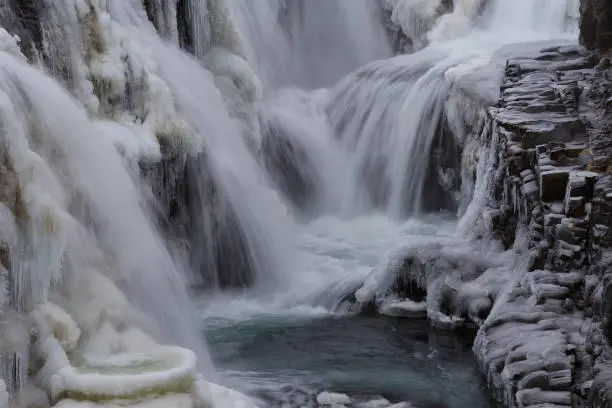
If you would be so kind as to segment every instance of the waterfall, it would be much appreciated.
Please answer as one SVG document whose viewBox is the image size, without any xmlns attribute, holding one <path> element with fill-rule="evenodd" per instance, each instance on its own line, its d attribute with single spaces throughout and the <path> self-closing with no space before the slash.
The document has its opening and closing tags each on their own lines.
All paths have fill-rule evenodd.
<svg viewBox="0 0 612 408">
<path fill-rule="evenodd" d="M 482 99 L 484 106 L 497 100 L 500 74 L 511 44 L 521 47 L 520 43 L 573 38 L 576 25 L 575 2 L 538 2 L 521 7 L 510 7 L 502 0 L 485 2 L 475 1 L 455 2 L 455 7 L 440 15 L 432 14 L 427 47 L 414 53 L 370 62 L 346 75 L 330 88 L 307 92 L 293 88 L 302 85 L 298 82 L 264 95 L 262 134 L 266 169 L 277 186 L 290 201 L 303 223 L 298 249 L 303 261 L 296 266 L 305 271 L 288 292 L 287 303 L 301 302 L 335 308 L 376 268 L 386 268 L 387 252 L 404 245 L 417 245 L 427 239 L 423 234 L 432 222 L 445 234 L 449 233 L 444 213 L 460 217 L 467 206 L 462 197 L 474 194 L 462 178 L 462 157 L 467 127 L 462 118 L 472 116 L 469 98 Z M 400 20 L 425 3 L 406 0 L 389 2 Z M 364 245 L 376 247 L 375 238 L 384 242 L 392 236 L 397 240 L 379 253 L 376 263 L 364 251 Z M 535 7 L 550 17 L 544 26 L 534 19 Z M 523 28 L 519 33 L 511 26 L 518 21 Z M 473 204 L 468 214 L 481 212 Z M 387 237 L 379 232 L 386 227 Z M 467 98 L 461 93 L 472 93 Z"/>
<path fill-rule="evenodd" d="M 252 62 L 267 87 L 298 86 L 308 89 L 331 86 L 344 75 L 370 61 L 391 56 L 391 50 L 382 27 L 379 7 L 375 1 L 359 0 L 348 2 L 340 0 L 333 0 L 318 4 L 307 0 L 265 0 L 258 4 L 247 0 L 228 0 L 231 14 L 246 45 L 248 60 Z"/>
<path fill-rule="evenodd" d="M 82 382 L 80 368 L 124 369 L 135 361 L 161 363 L 155 386 L 177 386 L 199 380 L 191 349 L 198 358 L 197 370 L 211 380 L 217 379 L 201 333 L 202 320 L 214 318 L 247 319 L 258 313 L 318 313 L 340 310 L 359 296 L 366 299 L 372 282 L 399 248 L 425 242 L 455 242 L 458 213 L 467 207 L 470 218 L 479 214 L 483 183 L 470 207 L 460 200 L 475 193 L 461 183 L 466 149 L 460 109 L 449 103 L 463 78 L 477 70 L 500 66 L 498 51 L 506 44 L 572 37 L 576 3 L 572 0 L 519 0 L 511 8 L 506 0 L 456 1 L 453 9 L 418 0 L 384 0 L 393 22 L 407 31 L 417 14 L 427 21 L 425 32 L 410 31 L 422 36 L 422 50 L 394 57 L 379 4 L 370 0 L 120 0 L 43 0 L 38 7 L 25 7 L 30 2 L 2 2 L 0 40 L 0 177 L 0 253 L 3 267 L 0 271 L 0 310 L 14 309 L 0 318 L 0 328 L 11 327 L 10 349 L 0 370 L 13 394 L 27 382 L 28 365 L 37 364 L 36 384 L 56 399 L 72 395 L 92 399 L 101 388 L 107 398 L 127 391 L 115 382 Z M 479 82 L 472 92 L 500 88 L 493 78 L 489 83 Z M 195 311 L 190 289 L 194 289 L 205 307 Z"/>
<path fill-rule="evenodd" d="M 136 324 L 146 328 L 161 341 L 184 345 L 198 352 L 205 368 L 207 355 L 194 321 L 194 312 L 189 302 L 180 265 L 176 263 L 151 219 L 138 188 L 112 141 L 114 136 L 107 133 L 114 130 L 89 119 L 84 108 L 73 99 L 52 79 L 13 56 L 3 52 L 0 58 L 2 99 L 2 136 L 13 167 L 20 181 L 19 196 L 23 206 L 27 212 L 22 239 L 23 247 L 14 254 L 13 272 L 22 284 L 15 289 L 27 311 L 49 299 L 65 308 L 93 340 L 105 313 L 115 313 L 128 324 Z M 124 289 L 123 294 L 114 288 L 115 284 Z"/>
</svg>

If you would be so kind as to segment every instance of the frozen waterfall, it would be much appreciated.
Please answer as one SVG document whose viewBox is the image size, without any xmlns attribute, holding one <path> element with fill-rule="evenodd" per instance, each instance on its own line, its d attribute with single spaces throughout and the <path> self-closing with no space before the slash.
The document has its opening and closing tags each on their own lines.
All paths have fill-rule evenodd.
<svg viewBox="0 0 612 408">
<path fill-rule="evenodd" d="M 258 401 L 210 382 L 225 380 L 213 370 L 201 328 L 209 319 L 242 320 L 258 315 L 343 313 L 367 303 L 390 288 L 388 273 L 405 253 L 427 246 L 457 260 L 471 257 L 511 280 L 507 265 L 518 265 L 512 255 L 494 246 L 477 249 L 468 236 L 479 222 L 486 198 L 484 162 L 489 150 L 467 145 L 468 126 L 483 120 L 461 95 L 472 85 L 485 105 L 496 98 L 496 73 L 479 82 L 478 73 L 500 71 L 506 46 L 527 42 L 574 38 L 578 4 L 572 0 L 496 0 L 457 0 L 450 9 L 422 0 L 178 0 L 42 0 L 38 3 L 4 1 L 0 10 L 0 271 L 0 408 L 7 388 L 12 398 L 33 387 L 56 408 L 87 407 L 87 401 L 114 401 L 137 407 L 250 407 Z M 413 54 L 394 55 L 387 24 L 392 24 L 411 42 Z M 411 310 L 438 316 L 441 312 L 433 295 Z M 492 281 L 485 277 L 458 292 L 477 295 Z"/>
</svg>

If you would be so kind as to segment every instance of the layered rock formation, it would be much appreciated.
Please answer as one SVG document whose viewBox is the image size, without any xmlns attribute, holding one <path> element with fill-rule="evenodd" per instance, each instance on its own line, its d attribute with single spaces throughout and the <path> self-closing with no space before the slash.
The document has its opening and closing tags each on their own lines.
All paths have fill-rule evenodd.
<svg viewBox="0 0 612 408">
<path fill-rule="evenodd" d="M 507 404 L 528 407 L 548 403 L 554 406 L 588 406 L 590 381 L 602 352 L 602 335 L 597 335 L 603 315 L 601 307 L 593 307 L 597 295 L 593 296 L 595 288 L 605 285 L 606 259 L 609 255 L 610 195 L 612 179 L 605 168 L 594 165 L 607 156 L 600 143 L 600 123 L 589 120 L 593 107 L 600 100 L 592 88 L 606 73 L 593 69 L 595 61 L 585 51 L 572 47 L 556 47 L 544 50 L 535 58 L 516 58 L 508 61 L 499 106 L 491 111 L 500 156 L 497 165 L 504 170 L 495 182 L 499 192 L 495 198 L 497 203 L 492 232 L 510 246 L 516 238 L 514 232 L 524 228 L 528 238 L 527 253 L 529 260 L 526 270 L 510 283 L 491 314 L 480 328 L 474 351 L 494 390 Z"/>
</svg>

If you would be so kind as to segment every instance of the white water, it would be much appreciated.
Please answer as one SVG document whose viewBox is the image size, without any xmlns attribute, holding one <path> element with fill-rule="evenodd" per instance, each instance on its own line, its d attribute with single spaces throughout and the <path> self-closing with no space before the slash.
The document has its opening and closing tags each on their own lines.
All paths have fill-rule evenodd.
<svg viewBox="0 0 612 408">
<path fill-rule="evenodd" d="M 313 220 L 300 225 L 298 250 L 292 267 L 298 274 L 291 274 L 292 284 L 276 296 L 252 299 L 248 296 L 230 301 L 223 296 L 208 309 L 209 313 L 221 317 L 243 319 L 255 314 L 286 313 L 288 307 L 298 313 L 306 313 L 305 305 L 311 305 L 315 314 L 338 307 L 342 298 L 360 285 L 370 272 L 387 264 L 389 255 L 400 248 L 418 245 L 438 234 L 438 240 L 464 234 L 446 220 L 422 222 L 423 198 L 429 191 L 425 177 L 430 158 L 429 153 L 439 128 L 439 120 L 445 112 L 445 100 L 455 81 L 472 70 L 490 64 L 496 50 L 507 44 L 556 39 L 575 39 L 576 1 L 525 1 L 511 7 L 502 0 L 488 2 L 482 16 L 477 16 L 479 1 L 464 1 L 450 14 L 437 18 L 428 37 L 431 45 L 419 53 L 373 62 L 345 76 L 333 88 L 311 92 L 288 87 L 266 96 L 262 107 L 264 118 L 282 130 L 283 137 L 303 153 L 308 165 L 295 164 L 299 173 L 317 184 L 315 198 L 306 203 L 308 218 Z M 418 0 L 395 1 L 400 9 L 420 6 Z M 266 19 L 272 18 L 274 9 L 264 7 Z M 254 54 L 264 56 L 270 51 L 262 48 Z M 272 35 L 273 30 L 268 24 L 269 31 L 256 31 Z M 453 245 L 464 245 L 458 236 Z M 473 251 L 466 240 L 466 251 Z M 303 86 L 298 80 L 290 85 Z M 545 25 L 539 19 L 547 15 Z M 257 41 L 251 41 L 251 47 L 257 47 Z M 253 31 L 258 25 L 251 21 Z M 250 17 L 257 20 L 257 12 Z M 274 59 L 264 62 L 274 64 Z"/>
</svg>

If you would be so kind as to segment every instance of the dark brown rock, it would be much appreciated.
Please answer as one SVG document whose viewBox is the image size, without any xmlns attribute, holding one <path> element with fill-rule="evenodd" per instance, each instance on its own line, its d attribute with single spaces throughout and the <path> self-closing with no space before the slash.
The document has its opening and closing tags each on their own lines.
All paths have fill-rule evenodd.
<svg viewBox="0 0 612 408">
<path fill-rule="evenodd" d="M 608 0 L 581 0 L 581 5 L 580 10 L 581 14 L 580 25 L 580 38 L 581 44 L 590 49 L 596 50 L 602 53 L 607 53 L 612 51 L 612 3 Z"/>
</svg>

